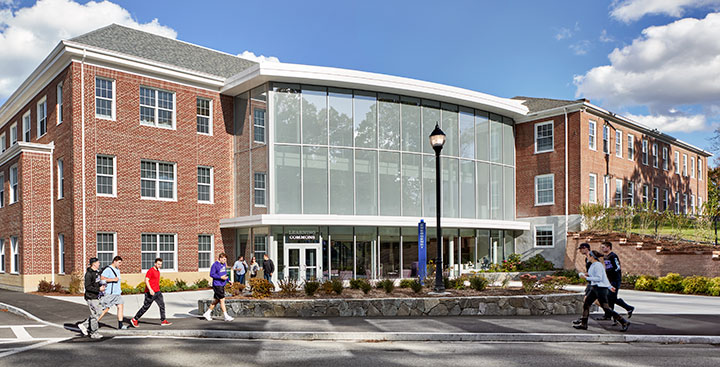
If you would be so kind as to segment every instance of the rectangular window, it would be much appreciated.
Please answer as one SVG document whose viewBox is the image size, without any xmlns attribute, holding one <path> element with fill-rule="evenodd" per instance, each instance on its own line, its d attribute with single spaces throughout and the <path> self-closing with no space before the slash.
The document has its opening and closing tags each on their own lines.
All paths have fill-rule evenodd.
<svg viewBox="0 0 720 367">
<path fill-rule="evenodd" d="M 163 269 L 166 269 L 170 271 L 177 271 L 176 262 L 177 234 L 151 234 L 143 233 L 141 236 L 141 268 L 143 271 L 151 268 L 154 264 L 155 258 L 161 258 L 163 261 Z"/>
<path fill-rule="evenodd" d="M 5 243 L 4 239 L 0 238 L 0 273 L 5 273 L 6 271 L 5 265 L 6 261 L 5 250 Z"/>
<path fill-rule="evenodd" d="M 253 112 L 253 125 L 254 129 L 253 131 L 254 137 L 254 141 L 258 143 L 265 143 L 265 130 L 266 110 L 261 108 L 255 108 Z"/>
<path fill-rule="evenodd" d="M 116 157 L 104 155 L 96 155 L 96 176 L 97 196 L 116 196 L 116 163 L 115 161 Z"/>
<path fill-rule="evenodd" d="M 702 158 L 698 158 L 698 170 L 697 174 L 698 176 L 698 180 L 702 181 L 703 179 L 703 168 L 702 170 L 703 163 Z"/>
<path fill-rule="evenodd" d="M 628 134 L 627 137 L 628 160 L 634 160 L 634 136 L 630 134 Z"/>
<path fill-rule="evenodd" d="M 691 157 L 690 166 L 690 174 L 691 178 L 695 178 L 695 157 Z"/>
<path fill-rule="evenodd" d="M 208 99 L 198 97 L 196 103 L 196 110 L 197 132 L 203 134 L 212 135 L 212 101 Z"/>
<path fill-rule="evenodd" d="M 702 214 L 703 204 L 703 198 L 700 196 L 698 196 L 698 203 L 697 207 L 698 213 Z"/>
<path fill-rule="evenodd" d="M 622 206 L 623 202 L 622 194 L 623 190 L 623 181 L 620 179 L 616 179 L 615 186 L 614 206 Z"/>
<path fill-rule="evenodd" d="M 648 140 L 644 139 L 642 141 L 642 164 L 647 165 L 648 165 Z"/>
<path fill-rule="evenodd" d="M 668 170 L 668 149 L 667 147 L 663 147 L 662 154 L 662 164 L 663 170 Z"/>
<path fill-rule="evenodd" d="M 659 192 L 659 188 L 657 187 L 653 187 L 653 207 L 655 211 L 659 211 L 660 201 Z"/>
<path fill-rule="evenodd" d="M 141 163 L 141 197 L 145 198 L 163 200 L 175 200 L 176 196 L 176 173 L 175 175 L 176 164 L 167 162 L 149 161 L 143 160 Z"/>
<path fill-rule="evenodd" d="M 0 208 L 4 207 L 5 203 L 5 198 L 4 194 L 5 194 L 4 184 L 5 182 L 4 175 L 1 171 L 0 174 Z"/>
<path fill-rule="evenodd" d="M 591 120 L 589 122 L 589 149 L 594 150 L 596 150 L 596 122 Z"/>
<path fill-rule="evenodd" d="M 680 174 L 680 166 L 679 153 L 680 152 L 676 151 L 674 153 L 674 160 L 675 172 L 676 174 Z"/>
<path fill-rule="evenodd" d="M 198 200 L 199 202 L 212 203 L 214 194 L 213 185 L 213 168 L 211 167 L 197 166 L 197 180 Z"/>
<path fill-rule="evenodd" d="M 63 159 L 58 159 L 57 164 L 57 195 L 58 199 L 60 199 L 64 198 L 64 164 Z"/>
<path fill-rule="evenodd" d="M 643 185 L 642 188 L 642 204 L 647 206 L 649 194 L 649 186 L 647 185 Z"/>
<path fill-rule="evenodd" d="M 626 201 L 628 206 L 633 207 L 634 205 L 634 183 L 630 181 L 628 181 L 626 185 L 627 187 L 627 192 Z"/>
<path fill-rule="evenodd" d="M 47 133 L 47 101 L 44 97 L 37 105 L 37 124 L 38 138 L 41 137 Z"/>
<path fill-rule="evenodd" d="M 65 273 L 65 268 L 64 264 L 65 260 L 64 241 L 64 235 L 62 234 L 58 234 L 58 271 L 61 275 Z"/>
<path fill-rule="evenodd" d="M 95 114 L 97 118 L 109 119 L 114 120 L 115 118 L 115 81 L 113 80 L 96 77 L 95 80 L 95 98 L 96 110 Z"/>
<path fill-rule="evenodd" d="M 597 178 L 596 174 L 590 173 L 589 176 L 589 203 L 593 203 L 593 204 L 597 203 L 597 191 L 596 193 Z"/>
<path fill-rule="evenodd" d="M 213 236 L 205 234 L 206 235 L 198 235 L 198 270 L 206 270 L 210 269 L 212 263 L 213 255 Z"/>
<path fill-rule="evenodd" d="M 687 194 L 683 194 L 683 204 L 682 213 L 686 215 L 688 212 L 688 198 Z"/>
<path fill-rule="evenodd" d="M 686 177 L 688 176 L 687 164 L 688 162 L 687 158 L 688 158 L 686 154 L 683 154 L 682 173 L 683 176 Z"/>
<path fill-rule="evenodd" d="M 175 93 L 146 87 L 140 87 L 140 120 L 141 124 L 151 126 L 174 129 L 175 125 Z"/>
<path fill-rule="evenodd" d="M 691 196 L 691 213 L 694 214 L 696 213 L 696 207 L 695 196 L 693 193 Z"/>
<path fill-rule="evenodd" d="M 667 189 L 664 189 L 663 198 L 662 211 L 666 211 L 668 209 L 669 193 Z"/>
<path fill-rule="evenodd" d="M 15 274 L 19 274 L 20 272 L 19 251 L 19 247 L 18 240 L 17 236 L 10 236 L 11 254 L 11 273 Z"/>
<path fill-rule="evenodd" d="M 622 131 L 618 130 L 616 130 L 615 135 L 615 140 L 616 156 L 622 158 L 622 151 L 623 153 L 622 144 Z"/>
<path fill-rule="evenodd" d="M 105 233 L 98 232 L 96 236 L 97 238 L 97 257 L 100 261 L 100 269 L 112 263 L 112 260 L 116 254 L 115 238 L 116 234 L 111 232 Z"/>
<path fill-rule="evenodd" d="M 63 82 L 59 82 L 56 88 L 56 103 L 57 125 L 61 124 L 63 121 Z"/>
<path fill-rule="evenodd" d="M 18 133 L 17 122 L 13 124 L 12 124 L 10 128 L 10 146 L 14 146 L 17 143 L 18 139 Z"/>
<path fill-rule="evenodd" d="M 552 225 L 544 225 L 540 226 L 535 226 L 535 247 L 554 247 L 554 229 Z"/>
<path fill-rule="evenodd" d="M 266 236 L 264 235 L 255 235 L 253 245 L 253 256 L 255 256 L 258 263 L 262 268 L 263 259 L 263 255 L 267 253 L 267 249 Z"/>
<path fill-rule="evenodd" d="M 10 190 L 9 196 L 10 204 L 15 203 L 19 201 L 18 170 L 17 164 L 10 168 L 9 186 Z"/>
<path fill-rule="evenodd" d="M 681 201 L 680 193 L 678 192 L 676 192 L 675 201 L 675 214 L 679 214 L 680 212 L 680 199 Z"/>
<path fill-rule="evenodd" d="M 535 205 L 554 205 L 554 174 L 546 174 L 546 175 L 535 176 Z"/>
<path fill-rule="evenodd" d="M 257 171 L 254 175 L 254 200 L 255 206 L 259 206 L 262 207 L 266 206 L 266 173 L 257 173 Z"/>
<path fill-rule="evenodd" d="M 610 154 L 610 128 L 608 125 L 604 125 L 603 130 L 603 152 L 606 154 Z"/>
<path fill-rule="evenodd" d="M 657 143 L 653 143 L 652 147 L 653 165 L 654 168 L 658 168 L 658 147 Z"/>
<path fill-rule="evenodd" d="M 1 153 L 5 152 L 6 148 L 6 135 L 7 134 L 4 133 L 0 134 L 0 153 Z"/>
<path fill-rule="evenodd" d="M 23 127 L 23 141 L 28 142 L 32 141 L 31 140 L 31 118 L 30 111 L 28 111 L 25 115 L 24 114 L 22 119 Z"/>
</svg>

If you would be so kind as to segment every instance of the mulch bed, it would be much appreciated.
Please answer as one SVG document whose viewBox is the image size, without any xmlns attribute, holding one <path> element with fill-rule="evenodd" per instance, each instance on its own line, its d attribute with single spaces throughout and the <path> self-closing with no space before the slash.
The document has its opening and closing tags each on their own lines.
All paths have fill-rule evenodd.
<svg viewBox="0 0 720 367">
<path fill-rule="evenodd" d="M 470 289 L 459 290 L 451 289 L 446 291 L 451 294 L 443 296 L 433 295 L 427 294 L 432 290 L 424 289 L 419 293 L 414 293 L 410 288 L 396 288 L 392 293 L 388 294 L 383 289 L 373 289 L 366 295 L 360 290 L 345 288 L 340 296 L 334 293 L 327 294 L 323 291 L 319 290 L 311 297 L 306 296 L 302 290 L 298 290 L 297 294 L 293 296 L 284 295 L 279 292 L 272 293 L 267 299 L 339 299 L 394 298 L 422 298 L 445 297 L 462 297 L 485 296 L 514 296 L 535 295 L 558 294 L 568 294 L 576 292 L 565 290 L 554 290 L 550 291 L 536 290 L 526 294 L 521 288 L 517 287 L 502 288 L 496 287 L 489 287 L 485 290 L 480 292 Z M 232 299 L 254 299 L 249 294 L 245 296 L 240 296 L 226 297 Z"/>
</svg>

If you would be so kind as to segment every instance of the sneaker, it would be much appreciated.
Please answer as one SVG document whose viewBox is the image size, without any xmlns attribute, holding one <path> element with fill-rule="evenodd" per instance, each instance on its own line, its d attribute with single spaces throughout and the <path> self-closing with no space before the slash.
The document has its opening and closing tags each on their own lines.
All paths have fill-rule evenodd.
<svg viewBox="0 0 720 367">
<path fill-rule="evenodd" d="M 578 319 L 572 321 L 572 322 L 574 325 L 578 325 L 582 323 L 582 319 L 578 318 Z"/>
<path fill-rule="evenodd" d="M 77 326 L 82 334 L 82 335 L 87 336 L 88 336 L 88 330 L 84 323 L 79 323 Z"/>
<path fill-rule="evenodd" d="M 126 325 L 121 325 L 123 326 L 119 327 L 119 330 L 127 330 L 128 328 L 128 326 Z"/>
<path fill-rule="evenodd" d="M 607 315 L 602 315 L 604 316 L 593 318 L 597 321 L 605 321 L 610 320 L 613 318 Z"/>
<path fill-rule="evenodd" d="M 90 338 L 93 339 L 101 339 L 102 337 L 102 335 L 97 332 L 96 332 L 92 334 L 90 334 Z"/>
<path fill-rule="evenodd" d="M 204 318 L 208 321 L 212 321 L 211 312 L 209 309 L 208 311 L 206 311 L 203 315 Z"/>
<path fill-rule="evenodd" d="M 623 332 L 626 332 L 631 324 L 629 321 L 622 325 L 621 331 Z"/>
<path fill-rule="evenodd" d="M 235 320 L 234 319 L 234 318 L 226 314 L 225 313 L 224 320 L 228 322 Z"/>
<path fill-rule="evenodd" d="M 587 325 L 579 324 L 577 325 L 573 325 L 573 328 L 577 329 L 586 330 L 588 329 L 588 326 Z"/>
<path fill-rule="evenodd" d="M 130 321 L 132 326 L 136 328 L 140 327 L 139 326 L 139 321 L 134 318 L 133 317 Z"/>
<path fill-rule="evenodd" d="M 635 309 L 633 306 L 631 309 L 627 311 L 627 318 L 631 318 L 633 313 Z"/>
<path fill-rule="evenodd" d="M 168 326 L 172 325 L 172 323 L 166 320 L 163 320 L 160 325 L 163 326 Z"/>
</svg>

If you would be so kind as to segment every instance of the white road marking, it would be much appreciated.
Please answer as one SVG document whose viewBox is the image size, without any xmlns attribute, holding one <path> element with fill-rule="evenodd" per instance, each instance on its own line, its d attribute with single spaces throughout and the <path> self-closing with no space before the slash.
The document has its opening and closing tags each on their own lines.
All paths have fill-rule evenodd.
<svg viewBox="0 0 720 367">
<path fill-rule="evenodd" d="M 32 340 L 33 338 L 25 329 L 24 327 L 20 326 L 12 326 L 10 327 L 12 331 L 16 336 L 18 340 Z"/>
<path fill-rule="evenodd" d="M 25 351 L 42 347 L 52 344 L 61 342 L 72 338 L 49 338 L 47 339 L 31 339 L 39 341 L 38 343 L 23 347 L 10 350 L 6 352 L 0 353 L 0 358 L 19 353 Z"/>
</svg>

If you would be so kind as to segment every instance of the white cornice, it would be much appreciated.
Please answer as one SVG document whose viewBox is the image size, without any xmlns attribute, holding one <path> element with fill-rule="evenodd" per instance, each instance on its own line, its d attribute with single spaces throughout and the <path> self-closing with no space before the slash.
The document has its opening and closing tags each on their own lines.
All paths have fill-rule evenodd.
<svg viewBox="0 0 720 367">
<path fill-rule="evenodd" d="M 47 144 L 43 144 L 22 142 L 18 141 L 18 142 L 10 147 L 4 152 L 0 156 L 0 167 L 22 153 L 30 153 L 49 154 L 53 152 L 54 148 L 54 143 Z"/>
</svg>

